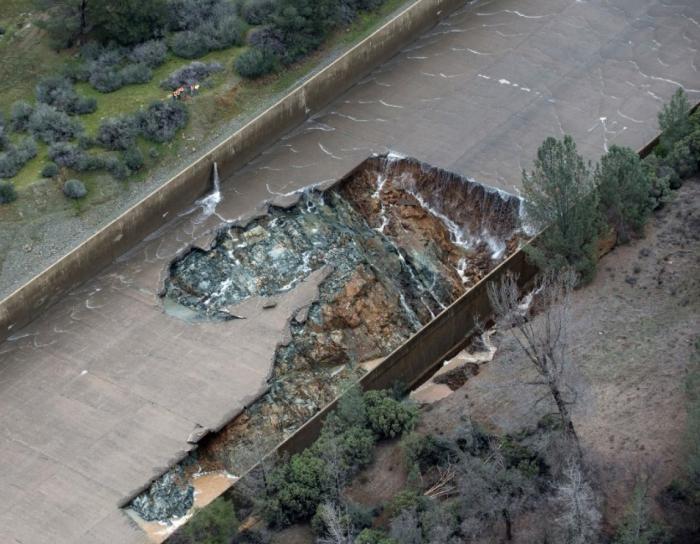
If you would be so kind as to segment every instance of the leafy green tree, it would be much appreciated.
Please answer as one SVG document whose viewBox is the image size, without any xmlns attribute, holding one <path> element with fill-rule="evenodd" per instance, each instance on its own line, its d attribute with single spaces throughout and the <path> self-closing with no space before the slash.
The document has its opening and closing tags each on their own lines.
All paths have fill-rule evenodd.
<svg viewBox="0 0 700 544">
<path fill-rule="evenodd" d="M 658 117 L 659 126 L 662 132 L 659 145 L 655 151 L 657 155 L 664 156 L 672 150 L 674 144 L 691 133 L 692 127 L 689 115 L 691 109 L 686 94 L 681 87 L 673 95 L 668 104 L 664 105 L 663 109 L 659 112 Z"/>
<path fill-rule="evenodd" d="M 121 0 L 117 2 L 96 2 L 94 8 L 95 32 L 104 42 L 113 40 L 123 45 L 131 45 L 144 42 L 163 33 L 166 20 L 166 0 Z"/>
<path fill-rule="evenodd" d="M 284 62 L 292 62 L 304 55 L 319 45 L 323 39 L 338 23 L 339 5 L 339 0 L 281 0 L 276 11 L 271 18 L 273 23 L 281 32 L 287 49 Z"/>
<path fill-rule="evenodd" d="M 368 391 L 364 396 L 366 410 L 369 426 L 380 438 L 395 438 L 412 429 L 417 419 L 417 411 L 415 407 L 409 404 L 403 403 L 391 397 L 387 391 Z"/>
<path fill-rule="evenodd" d="M 173 544 L 230 544 L 236 535 L 238 523 L 235 513 L 233 504 L 227 499 L 220 497 L 202 509 L 197 509 L 193 516 L 184 527 L 168 540 Z"/>
<path fill-rule="evenodd" d="M 612 146 L 602 158 L 595 172 L 595 181 L 598 189 L 600 210 L 602 214 L 617 231 L 619 237 L 622 242 L 628 242 L 632 234 L 639 234 L 647 220 L 651 211 L 650 201 L 651 183 L 644 169 L 637 153 L 628 148 Z"/>
<path fill-rule="evenodd" d="M 562 141 L 549 136 L 538 150 L 533 170 L 529 174 L 523 171 L 523 184 L 527 219 L 539 230 L 544 229 L 537 247 L 526 246 L 529 253 L 538 266 L 544 270 L 572 267 L 581 275 L 583 281 L 589 281 L 595 272 L 596 254 L 599 227 L 598 200 L 589 166 L 577 152 L 575 142 L 568 134 Z"/>
<path fill-rule="evenodd" d="M 700 124 L 690 133 L 675 143 L 665 158 L 665 163 L 670 167 L 674 169 L 680 179 L 691 177 L 700 171 Z M 679 187 L 681 182 L 679 180 Z"/>
<path fill-rule="evenodd" d="M 93 34 L 103 41 L 115 41 L 124 45 L 130 45 L 143 42 L 155 36 L 161 35 L 164 29 L 166 14 L 166 0 L 121 0 L 117 2 L 98 0 L 37 0 L 37 6 L 46 11 L 47 18 L 37 21 L 37 25 L 47 29 L 55 47 L 61 49 L 84 43 L 89 35 Z"/>
<path fill-rule="evenodd" d="M 83 43 L 85 37 L 91 29 L 92 17 L 92 7 L 99 3 L 94 0 L 37 0 L 36 4 L 38 8 L 46 11 L 47 17 L 36 21 L 36 25 L 48 31 L 53 47 L 60 49 Z"/>
</svg>

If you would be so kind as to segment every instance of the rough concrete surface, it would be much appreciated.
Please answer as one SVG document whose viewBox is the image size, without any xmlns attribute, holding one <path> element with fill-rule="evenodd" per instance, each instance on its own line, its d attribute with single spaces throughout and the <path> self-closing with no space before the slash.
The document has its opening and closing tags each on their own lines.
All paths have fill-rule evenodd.
<svg viewBox="0 0 700 544">
<path fill-rule="evenodd" d="M 251 212 L 263 201 L 313 183 L 337 178 L 372 152 L 396 151 L 512 191 L 544 136 L 572 133 L 584 154 L 594 160 L 613 142 L 639 148 L 656 133 L 656 111 L 681 84 L 694 102 L 700 97 L 700 5 L 694 0 L 614 0 L 609 2 L 562 0 L 498 0 L 472 3 L 427 33 L 308 122 L 263 153 L 253 164 L 222 183 L 222 200 L 211 216 L 196 206 L 60 302 L 0 346 L 0 518 L 3 543 L 141 542 L 145 538 L 118 509 L 118 505 L 189 448 L 187 439 L 197 427 L 218 428 L 263 389 L 276 344 L 283 339 L 291 309 L 308 301 L 308 286 L 300 285 L 273 308 L 235 321 L 190 323 L 164 313 L 157 295 L 164 271 L 174 256 L 223 221 Z"/>
</svg>

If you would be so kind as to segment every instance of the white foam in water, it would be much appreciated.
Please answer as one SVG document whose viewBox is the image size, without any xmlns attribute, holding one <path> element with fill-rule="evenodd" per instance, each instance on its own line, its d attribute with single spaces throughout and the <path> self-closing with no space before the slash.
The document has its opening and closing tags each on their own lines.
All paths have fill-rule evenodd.
<svg viewBox="0 0 700 544">
<path fill-rule="evenodd" d="M 380 216 L 382 220 L 382 224 L 376 229 L 380 234 L 385 234 L 385 229 L 388 225 L 390 220 L 386 212 L 386 208 L 384 202 L 381 198 L 381 192 L 387 180 L 387 176 L 380 173 L 377 177 L 377 187 L 371 198 L 379 201 L 381 207 Z M 396 243 L 389 237 L 385 238 L 395 249 L 399 259 L 404 265 L 414 281 L 414 285 L 418 286 L 423 291 L 427 291 L 433 299 L 444 310 L 446 306 L 431 288 L 426 288 L 415 275 L 412 269 L 408 264 Z M 436 316 L 431 308 L 425 301 L 422 295 L 419 297 L 421 302 L 428 311 L 433 319 Z M 401 301 L 404 308 L 410 310 L 410 316 L 418 322 L 416 315 L 409 307 L 401 294 Z M 395 154 L 393 160 L 399 160 Z"/>
<path fill-rule="evenodd" d="M 445 215 L 431 207 L 423 197 L 416 191 L 408 187 L 404 187 L 405 190 L 415 198 L 423 208 L 436 217 L 440 219 L 450 232 L 453 243 L 463 248 L 470 249 L 473 247 L 473 243 L 470 238 L 465 236 L 464 230 L 452 220 Z"/>
</svg>

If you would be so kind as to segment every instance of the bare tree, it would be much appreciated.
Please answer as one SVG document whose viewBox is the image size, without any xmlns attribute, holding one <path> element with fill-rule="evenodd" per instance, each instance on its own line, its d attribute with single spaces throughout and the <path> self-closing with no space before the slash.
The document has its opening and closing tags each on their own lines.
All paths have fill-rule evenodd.
<svg viewBox="0 0 700 544">
<path fill-rule="evenodd" d="M 285 459 L 280 459 L 274 448 L 274 443 L 259 430 L 252 433 L 242 447 L 237 448 L 235 458 L 231 455 L 228 461 L 228 465 L 237 468 L 243 475 L 237 484 L 237 488 L 253 503 L 259 503 L 270 497 L 272 486 L 271 475 L 276 465 Z"/>
<path fill-rule="evenodd" d="M 651 499 L 649 492 L 656 466 L 648 464 L 636 477 L 636 484 L 634 488 L 627 508 L 627 512 L 622 524 L 618 529 L 618 533 L 615 540 L 615 544 L 652 544 L 666 541 L 664 527 L 655 522 L 651 513 L 650 503 Z"/>
<path fill-rule="evenodd" d="M 474 539 L 482 536 L 489 527 L 494 527 L 500 519 L 503 523 L 505 538 L 509 542 L 513 537 L 513 519 L 526 508 L 534 493 L 532 483 L 517 469 L 508 469 L 498 451 L 493 450 L 488 458 L 484 459 L 461 453 L 457 465 L 457 486 L 460 502 L 461 532 L 469 538 Z"/>
<path fill-rule="evenodd" d="M 540 376 L 541 380 L 534 383 L 547 386 L 559 413 L 565 434 L 570 438 L 580 461 L 582 455 L 579 442 L 563 392 L 569 388 L 565 380 L 565 370 L 570 363 L 568 333 L 570 317 L 571 292 L 576 284 L 576 276 L 570 269 L 559 273 L 549 272 L 541 276 L 533 293 L 521 301 L 519 288 L 515 277 L 509 273 L 505 275 L 499 284 L 493 283 L 488 284 L 488 294 L 497 319 L 504 327 L 509 329 L 521 348 Z"/>
<path fill-rule="evenodd" d="M 390 535 L 394 540 L 403 544 L 422 544 L 423 540 L 419 517 L 415 508 L 403 509 L 391 522 L 390 527 Z"/>
<path fill-rule="evenodd" d="M 572 460 L 564 471 L 564 481 L 557 487 L 555 500 L 560 509 L 561 513 L 557 520 L 564 533 L 564 541 L 568 544 L 586 544 L 590 542 L 595 542 L 600 528 L 601 515 L 596 503 L 595 495 L 591 487 L 584 477 L 580 465 L 577 461 Z"/>
<path fill-rule="evenodd" d="M 324 448 L 321 453 L 321 457 L 326 463 L 327 484 L 333 501 L 341 501 L 343 491 L 350 482 L 352 473 L 352 468 L 348 464 L 341 444 L 338 438 L 340 431 L 336 432 L 328 433 L 328 437 L 324 442 Z"/>
<path fill-rule="evenodd" d="M 350 517 L 345 507 L 328 502 L 321 504 L 320 513 L 326 528 L 326 535 L 317 539 L 317 544 L 351 544 L 354 542 L 355 532 L 350 521 Z"/>
</svg>

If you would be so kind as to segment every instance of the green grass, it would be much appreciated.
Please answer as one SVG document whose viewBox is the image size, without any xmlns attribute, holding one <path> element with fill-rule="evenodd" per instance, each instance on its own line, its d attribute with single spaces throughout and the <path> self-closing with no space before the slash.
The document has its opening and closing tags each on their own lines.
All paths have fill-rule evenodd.
<svg viewBox="0 0 700 544">
<path fill-rule="evenodd" d="M 139 144 L 147 160 L 143 170 L 129 179 L 128 183 L 138 182 L 146 178 L 158 165 L 169 164 L 179 153 L 197 151 L 201 142 L 206 141 L 213 128 L 218 128 L 240 115 L 252 115 L 278 95 L 290 89 L 301 78 L 307 75 L 332 51 L 359 41 L 381 25 L 387 15 L 410 0 L 389 0 L 375 12 L 361 14 L 351 26 L 333 33 L 321 49 L 303 60 L 275 75 L 260 81 L 241 80 L 233 68 L 233 62 L 243 49 L 238 47 L 212 52 L 197 60 L 204 62 L 220 62 L 224 67 L 223 71 L 212 76 L 203 86 L 198 96 L 189 101 L 190 119 L 187 127 L 169 144 L 155 144 L 141 140 Z M 8 112 L 12 103 L 20 99 L 33 102 L 35 85 L 41 77 L 58 72 L 63 65 L 75 57 L 76 51 L 54 52 L 48 45 L 48 39 L 43 31 L 29 23 L 37 17 L 32 0 L 2 0 L 0 23 L 7 31 L 0 39 L 0 79 L 3 83 L 3 92 L 0 96 L 0 111 Z M 79 117 L 85 128 L 86 134 L 93 136 L 104 118 L 132 113 L 154 101 L 168 97 L 168 91 L 160 89 L 160 82 L 175 70 L 191 62 L 169 54 L 167 61 L 155 70 L 153 79 L 146 84 L 130 85 L 111 93 L 100 93 L 86 83 L 77 83 L 76 88 L 80 94 L 96 98 L 98 107 L 95 113 Z M 89 195 L 75 206 L 78 214 L 92 203 L 105 202 L 120 185 L 103 172 L 77 173 L 64 173 L 64 178 L 77 177 L 89 188 Z M 18 200 L 36 183 L 46 184 L 52 182 L 41 178 L 40 173 L 47 160 L 47 146 L 40 143 L 38 156 L 28 163 L 13 180 L 20 194 Z M 157 149 L 159 157 L 150 158 L 150 149 Z M 59 187 L 61 179 L 55 182 Z"/>
</svg>

